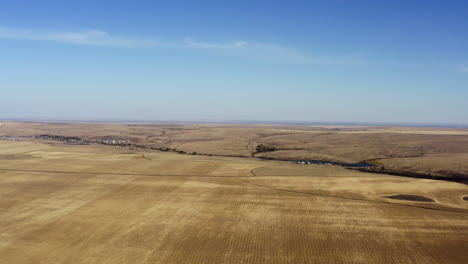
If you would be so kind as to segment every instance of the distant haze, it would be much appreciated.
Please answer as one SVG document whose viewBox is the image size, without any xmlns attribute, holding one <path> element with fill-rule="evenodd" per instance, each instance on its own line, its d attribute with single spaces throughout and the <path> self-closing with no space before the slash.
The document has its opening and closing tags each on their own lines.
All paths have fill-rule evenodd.
<svg viewBox="0 0 468 264">
<path fill-rule="evenodd" d="M 112 1 L 11 1 L 0 8 L 0 119 L 146 121 L 163 121 L 270 122 L 353 124 L 440 124 L 449 126 L 468 123 L 468 1 L 409 1 L 293 1 L 233 1 L 229 3 L 208 1 L 172 1 L 165 3 L 121 1 L 117 5 Z"/>
</svg>

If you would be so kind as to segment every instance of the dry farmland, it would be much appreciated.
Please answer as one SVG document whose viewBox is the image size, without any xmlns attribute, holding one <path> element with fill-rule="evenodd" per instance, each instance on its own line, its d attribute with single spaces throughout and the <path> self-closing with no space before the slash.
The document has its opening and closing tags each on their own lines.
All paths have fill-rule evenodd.
<svg viewBox="0 0 468 264">
<path fill-rule="evenodd" d="M 58 142 L 26 138 L 21 141 L 0 141 L 0 263 L 213 263 L 468 263 L 468 200 L 468 186 L 461 183 L 357 172 L 337 166 L 315 165 L 301 165 L 280 161 L 265 161 L 247 157 L 251 145 L 262 143 L 281 147 L 306 142 L 295 154 L 293 149 L 263 153 L 267 155 L 323 155 L 338 160 L 360 161 L 368 157 L 385 158 L 386 166 L 403 166 L 416 170 L 458 170 L 444 161 L 457 156 L 455 163 L 466 164 L 466 130 L 350 128 L 285 127 L 259 126 L 132 126 L 120 124 L 66 124 L 6 123 L 0 124 L 0 135 L 37 135 L 43 133 L 72 136 L 88 139 L 95 137 L 127 138 L 140 144 L 165 145 L 184 150 L 224 155 L 241 155 L 246 157 L 187 155 L 127 147 L 99 145 L 74 145 Z M 362 136 L 394 147 L 380 150 L 370 143 L 365 144 Z M 336 141 L 355 146 L 352 153 L 341 153 Z M 320 147 L 330 143 L 330 150 L 320 149 L 315 137 L 326 138 Z M 423 146 L 423 155 L 408 155 Z M 393 151 L 396 157 L 384 156 Z"/>
<path fill-rule="evenodd" d="M 159 124 L 137 123 L 132 124 L 118 123 L 82 123 L 0 122 L 0 135 L 19 136 L 33 136 L 43 134 L 80 137 L 85 140 L 108 139 L 129 139 L 132 143 L 158 148 L 167 147 L 190 153 L 232 156 L 251 156 L 257 145 L 262 144 L 278 148 L 278 151 L 259 153 L 255 156 L 278 159 L 309 160 L 320 160 L 350 163 L 365 161 L 371 161 L 379 167 L 384 167 L 388 170 L 405 171 L 468 179 L 468 129 L 383 127 L 319 126 L 242 125 L 198 124 Z"/>
</svg>

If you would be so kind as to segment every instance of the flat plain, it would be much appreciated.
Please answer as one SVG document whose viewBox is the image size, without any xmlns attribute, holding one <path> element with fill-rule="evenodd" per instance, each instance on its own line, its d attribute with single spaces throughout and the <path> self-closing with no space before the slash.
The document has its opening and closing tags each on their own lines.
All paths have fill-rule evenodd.
<svg viewBox="0 0 468 264">
<path fill-rule="evenodd" d="M 230 157 L 181 154 L 126 147 L 95 144 L 75 145 L 25 138 L 20 141 L 0 141 L 0 263 L 468 263 L 468 201 L 464 200 L 468 193 L 467 184 L 360 172 L 336 166 L 295 164 L 284 161 L 269 161 L 249 158 L 252 147 L 260 143 L 278 146 L 281 150 L 262 154 L 269 155 L 305 155 L 310 158 L 320 155 L 347 162 L 357 162 L 392 151 L 409 157 L 386 157 L 385 166 L 404 166 L 418 170 L 450 170 L 454 172 L 465 170 L 466 130 L 449 129 L 351 128 L 191 125 L 152 126 L 113 124 L 74 124 L 0 123 L 0 136 L 27 136 L 50 134 L 86 138 L 125 138 L 137 143 L 219 155 L 237 155 L 246 157 Z M 283 153 L 285 146 L 304 145 L 294 153 Z M 322 147 L 330 145 L 328 150 L 313 147 L 317 142 L 317 136 L 324 139 Z M 357 144 L 366 140 L 381 140 L 383 145 Z M 410 152 L 430 145 L 420 157 Z M 444 154 L 447 160 L 457 156 L 457 165 L 444 163 Z M 427 164 L 440 161 L 427 169 L 420 158 L 428 158 Z M 348 145 L 356 145 L 352 150 L 346 150 Z M 386 145 L 393 145 L 393 149 L 385 149 Z"/>
</svg>

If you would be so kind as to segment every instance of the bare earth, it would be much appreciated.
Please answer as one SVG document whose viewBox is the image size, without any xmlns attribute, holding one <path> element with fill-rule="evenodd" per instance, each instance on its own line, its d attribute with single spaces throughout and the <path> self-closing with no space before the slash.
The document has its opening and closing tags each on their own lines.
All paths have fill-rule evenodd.
<svg viewBox="0 0 468 264">
<path fill-rule="evenodd" d="M 287 162 L 228 157 L 189 155 L 102 145 L 73 145 L 56 142 L 25 139 L 21 141 L 0 141 L 0 263 L 468 263 L 468 188 L 466 184 L 357 172 L 335 166 L 317 165 L 298 165 Z M 360 161 L 362 157 L 385 156 L 387 152 L 402 155 L 420 150 L 426 159 L 395 157 L 378 160 L 388 166 L 402 166 L 420 170 L 466 171 L 465 130 L 396 129 L 360 128 L 341 128 L 334 132 L 327 128 L 312 127 L 210 126 L 194 129 L 195 125 L 185 126 L 131 126 L 120 124 L 69 124 L 5 123 L 0 124 L 0 135 L 36 135 L 45 133 L 86 138 L 111 136 L 130 139 L 141 144 L 167 145 L 181 150 L 231 155 L 249 155 L 249 147 L 258 143 L 286 146 L 301 146 L 297 155 L 321 155 L 344 161 Z M 380 142 L 384 148 L 364 142 L 365 136 L 372 142 Z M 455 166 L 442 161 L 456 157 Z M 264 155 L 283 155 L 279 150 Z M 433 200 L 418 201 L 418 196 Z M 350 156 L 337 150 L 352 152 Z M 345 146 L 356 146 L 348 151 Z"/>
</svg>

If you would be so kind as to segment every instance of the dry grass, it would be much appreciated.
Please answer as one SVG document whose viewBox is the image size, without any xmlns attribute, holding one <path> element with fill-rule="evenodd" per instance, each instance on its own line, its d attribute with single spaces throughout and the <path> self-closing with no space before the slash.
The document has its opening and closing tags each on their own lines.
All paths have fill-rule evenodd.
<svg viewBox="0 0 468 264">
<path fill-rule="evenodd" d="M 169 153 L 145 153 L 130 151 L 117 147 L 91 145 L 87 146 L 53 145 L 34 142 L 0 142 L 0 153 L 11 155 L 28 155 L 35 158 L 0 160 L 0 263 L 209 263 L 468 263 L 468 203 L 463 199 L 468 193 L 466 185 L 456 183 L 361 173 L 331 166 L 316 165 L 306 166 L 274 161 L 263 161 L 245 158 L 228 158 L 180 155 Z M 387 199 L 382 197 L 399 194 L 419 195 L 435 200 L 431 203 Z"/>
<path fill-rule="evenodd" d="M 259 156 L 281 159 L 298 159 L 305 160 L 312 159 L 354 163 L 370 159 L 379 166 L 394 170 L 404 170 L 450 177 L 456 175 L 460 177 L 468 177 L 468 129 L 427 128 L 373 127 L 356 127 L 334 126 L 321 127 L 313 126 L 234 125 L 183 125 L 149 124 L 81 123 L 31 123 L 5 122 L 0 125 L 0 135 L 23 135 L 54 134 L 66 136 L 75 136 L 90 140 L 98 138 L 106 138 L 129 139 L 134 143 L 157 147 L 169 147 L 184 151 L 218 155 L 239 156 L 250 156 L 258 144 L 281 148 L 277 151 L 257 154 Z"/>
</svg>

